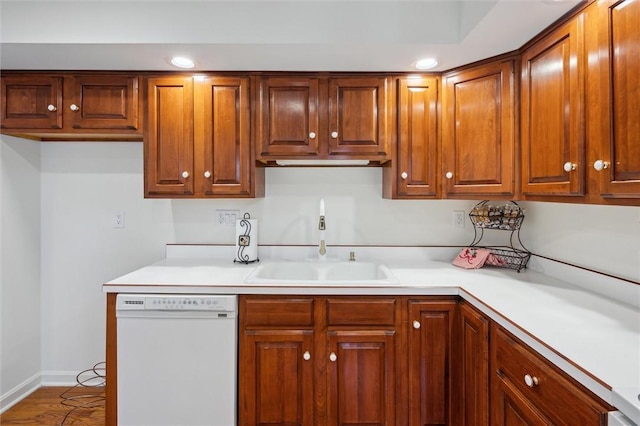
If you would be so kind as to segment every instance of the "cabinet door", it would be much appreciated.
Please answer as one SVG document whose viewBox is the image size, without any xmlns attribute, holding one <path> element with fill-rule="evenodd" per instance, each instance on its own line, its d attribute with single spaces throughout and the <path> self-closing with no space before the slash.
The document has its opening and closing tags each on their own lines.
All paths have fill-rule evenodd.
<svg viewBox="0 0 640 426">
<path fill-rule="evenodd" d="M 193 80 L 189 77 L 154 77 L 148 79 L 147 88 L 147 104 L 148 116 L 146 122 L 147 129 L 145 133 L 145 196 L 177 196 L 192 195 L 194 191 L 193 177 L 194 171 L 193 157 L 194 153 L 194 138 L 193 121 L 194 113 Z"/>
<path fill-rule="evenodd" d="M 567 23 L 525 51 L 522 57 L 521 126 L 522 161 L 522 191 L 525 196 L 538 195 L 583 196 L 585 191 L 584 120 L 583 106 L 585 65 L 583 46 L 582 16 L 578 16 Z"/>
<path fill-rule="evenodd" d="M 494 381 L 493 392 L 491 396 L 492 402 L 492 426 L 545 426 L 554 424 L 547 419 L 532 405 L 530 401 L 526 400 L 522 394 L 512 387 L 509 383 L 502 380 L 498 374 Z"/>
<path fill-rule="evenodd" d="M 319 151 L 318 143 L 319 137 L 319 80 L 315 78 L 297 77 L 266 77 L 261 79 L 257 102 L 256 133 L 258 159 L 267 160 L 271 157 L 300 157 L 304 158 L 316 156 Z"/>
<path fill-rule="evenodd" d="M 248 426 L 267 425 L 296 426 L 313 426 L 314 388 L 314 357 L 318 355 L 313 352 L 313 330 L 245 330 L 242 338 L 239 365 L 239 408 L 239 424 Z"/>
<path fill-rule="evenodd" d="M 388 105 L 388 81 L 384 78 L 375 78 L 354 77 L 350 78 L 337 78 L 329 80 L 329 156 L 338 157 L 342 156 L 359 157 L 370 159 L 386 159 L 389 152 Z"/>
<path fill-rule="evenodd" d="M 25 76 L 2 76 L 1 81 L 1 109 L 0 126 L 4 129 L 61 129 L 63 125 L 63 78 L 43 75 L 29 75 Z"/>
<path fill-rule="evenodd" d="M 408 373 L 409 379 L 409 425 L 414 426 L 451 424 L 452 407 L 451 402 L 451 393 L 452 385 L 451 374 L 453 329 L 455 322 L 456 301 L 423 301 L 411 300 L 409 304 L 409 324 L 411 328 L 408 339 L 409 353 Z"/>
<path fill-rule="evenodd" d="M 594 143 L 589 162 L 590 167 L 598 167 L 599 171 L 592 169 L 599 185 L 599 194 L 606 199 L 623 198 L 640 199 L 640 106 L 640 3 L 632 0 L 608 0 L 599 2 L 589 10 L 596 23 L 593 33 L 597 28 L 597 37 L 587 39 L 589 55 L 598 58 L 597 66 L 589 66 L 589 88 L 587 95 L 589 110 L 588 126 L 591 126 L 589 143 Z"/>
<path fill-rule="evenodd" d="M 328 379 L 328 425 L 395 425 L 395 390 L 396 382 L 395 359 L 395 332 L 391 330 L 368 330 L 364 331 L 328 331 L 328 348 L 329 352 L 327 365 Z"/>
<path fill-rule="evenodd" d="M 198 157 L 197 179 L 201 182 L 202 192 L 206 195 L 233 196 L 248 196 L 252 195 L 251 184 L 252 154 L 251 150 L 250 127 L 249 82 L 248 78 L 224 77 L 208 77 L 197 83 L 197 99 L 202 100 L 203 111 L 196 110 L 197 124 L 203 139 L 198 138 L 197 150 L 205 154 Z"/>
<path fill-rule="evenodd" d="M 129 76 L 112 75 L 108 76 L 76 76 L 72 78 L 72 93 L 68 107 L 71 120 L 71 126 L 76 129 L 90 129 L 137 130 L 139 125 L 139 107 L 138 76 Z"/>
<path fill-rule="evenodd" d="M 464 426 L 489 426 L 489 319 L 465 302 L 461 302 L 459 308 L 459 323 L 460 363 L 457 371 L 460 375 L 458 386 L 459 392 L 460 420 L 452 423 Z"/>
<path fill-rule="evenodd" d="M 515 192 L 515 175 L 514 88 L 513 61 L 508 60 L 457 72 L 444 78 L 443 85 L 443 135 L 442 146 L 443 152 L 444 190 L 447 197 L 460 196 L 497 196 L 512 197 Z"/>
<path fill-rule="evenodd" d="M 397 166 L 394 178 L 397 184 L 397 198 L 432 198 L 438 195 L 437 175 L 438 171 L 437 126 L 437 112 L 438 82 L 437 78 L 401 78 L 398 82 L 398 105 Z"/>
</svg>

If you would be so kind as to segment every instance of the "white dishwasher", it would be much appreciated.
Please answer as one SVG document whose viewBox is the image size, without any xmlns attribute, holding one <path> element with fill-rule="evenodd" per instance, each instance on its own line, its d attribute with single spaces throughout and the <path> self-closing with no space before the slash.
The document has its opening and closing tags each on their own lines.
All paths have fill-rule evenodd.
<svg viewBox="0 0 640 426">
<path fill-rule="evenodd" d="M 237 295 L 208 295 L 118 294 L 116 305 L 117 329 L 117 374 L 118 426 L 236 426 L 237 350 Z"/>
</svg>

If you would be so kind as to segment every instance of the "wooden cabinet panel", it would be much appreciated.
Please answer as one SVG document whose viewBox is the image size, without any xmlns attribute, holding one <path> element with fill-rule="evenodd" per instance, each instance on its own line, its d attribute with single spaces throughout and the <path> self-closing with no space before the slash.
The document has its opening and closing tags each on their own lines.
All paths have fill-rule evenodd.
<svg viewBox="0 0 640 426">
<path fill-rule="evenodd" d="M 376 298 L 372 299 L 352 298 L 329 298 L 327 301 L 327 322 L 329 326 L 365 326 L 372 325 L 393 327 L 396 323 L 396 310 L 397 306 L 395 298 Z"/>
<path fill-rule="evenodd" d="M 369 330 L 365 331 L 328 331 L 329 361 L 328 365 L 329 387 L 328 403 L 329 425 L 385 425 L 390 426 L 395 424 L 395 378 L 396 374 L 394 334 L 394 330 Z"/>
<path fill-rule="evenodd" d="M 606 421 L 607 413 L 611 408 L 574 381 L 552 364 L 497 325 L 493 323 L 491 331 L 491 359 L 492 367 L 496 372 L 495 380 L 506 384 L 497 390 L 498 395 L 491 395 L 497 401 L 492 403 L 497 413 L 505 410 L 504 403 L 500 398 L 499 394 L 504 391 L 506 386 L 522 399 L 555 424 L 601 425 Z"/>
<path fill-rule="evenodd" d="M 239 416 L 239 424 L 250 426 L 262 425 L 313 426 L 314 392 L 314 364 L 312 360 L 313 355 L 313 330 L 246 330 L 243 332 L 239 368 L 239 386 L 241 405 Z"/>
<path fill-rule="evenodd" d="M 461 196 L 495 196 L 512 197 L 515 193 L 515 129 L 513 60 L 507 60 L 460 71 L 446 76 L 443 80 L 443 110 L 442 117 L 443 139 L 442 146 L 443 152 L 444 190 L 446 197 Z"/>
<path fill-rule="evenodd" d="M 387 79 L 383 77 L 377 78 L 361 78 L 333 78 L 329 80 L 329 155 L 334 156 L 347 154 L 355 157 L 359 156 L 384 159 L 389 151 L 389 133 L 387 116 L 388 112 Z"/>
<path fill-rule="evenodd" d="M 640 3 L 632 0 L 610 0 L 597 2 L 588 8 L 587 13 L 589 29 L 586 46 L 590 61 L 588 70 L 587 111 L 588 115 L 589 143 L 593 145 L 589 151 L 589 167 L 594 177 L 594 193 L 606 201 L 625 198 L 636 199 L 635 205 L 640 201 L 640 107 L 640 25 Z M 602 167 L 595 163 L 601 161 Z"/>
<path fill-rule="evenodd" d="M 194 158 L 194 145 L 193 110 L 194 106 L 193 81 L 191 77 L 153 77 L 148 79 L 147 88 L 147 104 L 148 112 L 145 142 L 145 195 L 194 195 Z"/>
<path fill-rule="evenodd" d="M 438 178 L 440 160 L 438 155 L 437 124 L 438 79 L 434 77 L 404 77 L 397 80 L 398 87 L 397 92 L 398 102 L 396 107 L 398 128 L 396 138 L 396 150 L 394 159 L 390 165 L 384 168 L 383 172 L 384 188 L 383 195 L 387 198 L 435 198 L 439 195 Z"/>
<path fill-rule="evenodd" d="M 258 152 L 258 158 L 267 159 L 271 157 L 302 156 L 316 156 L 319 152 L 318 141 L 320 137 L 319 120 L 319 79 L 302 77 L 265 77 L 260 80 L 259 92 L 257 102 L 256 133 Z"/>
<path fill-rule="evenodd" d="M 583 20 L 581 15 L 565 24 L 525 51 L 522 57 L 521 121 L 522 169 L 522 191 L 525 196 L 534 196 L 538 195 L 583 196 L 585 191 L 584 105 L 584 71 Z"/>
<path fill-rule="evenodd" d="M 72 81 L 72 87 L 73 93 L 69 107 L 71 119 L 71 126 L 76 129 L 126 129 L 135 130 L 139 128 L 138 91 L 139 78 L 135 76 L 112 76 L 108 75 L 100 76 L 75 76 Z"/>
<path fill-rule="evenodd" d="M 450 372 L 453 353 L 453 336 L 457 301 L 437 301 L 413 300 L 409 302 L 409 322 L 411 329 L 408 338 L 409 355 L 408 368 L 409 392 L 409 426 L 451 424 L 452 418 L 451 394 L 453 385 Z"/>
<path fill-rule="evenodd" d="M 243 326 L 248 327 L 254 327 L 258 326 L 269 327 L 285 326 L 306 327 L 312 327 L 314 324 L 314 298 L 262 298 L 241 298 L 242 322 Z"/>
<path fill-rule="evenodd" d="M 202 146 L 203 156 L 197 156 L 204 162 L 197 166 L 197 178 L 202 180 L 202 191 L 205 195 L 234 196 L 242 195 L 250 196 L 252 192 L 253 153 L 251 148 L 250 127 L 249 79 L 237 77 L 214 77 L 204 78 L 197 86 L 197 98 L 203 101 L 203 111 L 196 110 L 197 123 L 202 120 L 203 136 L 197 140 Z"/>
<path fill-rule="evenodd" d="M 547 419 L 537 410 L 516 390 L 507 382 L 497 378 L 494 382 L 494 389 L 491 397 L 493 402 L 492 407 L 492 415 L 493 419 L 491 424 L 495 426 L 546 426 L 552 423 Z"/>
<path fill-rule="evenodd" d="M 14 76 L 2 76 L 1 81 L 1 129 L 63 129 L 63 80 L 62 76 L 31 75 L 25 76 L 18 75 Z"/>
<path fill-rule="evenodd" d="M 457 368 L 451 369 L 460 376 L 457 380 L 459 408 L 457 412 L 460 418 L 452 423 L 463 426 L 489 426 L 489 319 L 463 300 L 459 306 L 459 352 L 460 356 Z"/>
</svg>

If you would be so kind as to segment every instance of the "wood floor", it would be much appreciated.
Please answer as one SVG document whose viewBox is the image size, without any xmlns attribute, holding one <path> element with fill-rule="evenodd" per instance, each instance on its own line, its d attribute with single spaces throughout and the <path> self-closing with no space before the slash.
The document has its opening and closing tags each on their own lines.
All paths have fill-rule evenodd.
<svg viewBox="0 0 640 426">
<path fill-rule="evenodd" d="M 104 388 L 98 387 L 77 387 L 70 390 L 68 387 L 42 387 L 37 390 L 4 413 L 0 415 L 0 425 L 61 426 L 104 426 Z"/>
</svg>

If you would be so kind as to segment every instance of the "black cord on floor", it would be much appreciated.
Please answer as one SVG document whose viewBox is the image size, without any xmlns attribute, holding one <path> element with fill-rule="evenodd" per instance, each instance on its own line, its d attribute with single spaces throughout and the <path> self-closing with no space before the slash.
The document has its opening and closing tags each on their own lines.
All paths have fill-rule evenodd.
<svg viewBox="0 0 640 426">
<path fill-rule="evenodd" d="M 63 392 L 60 396 L 62 400 L 62 405 L 71 407 L 62 420 L 59 426 L 63 426 L 71 414 L 79 409 L 90 408 L 94 408 L 104 406 L 105 399 L 104 395 L 87 394 L 75 395 L 69 395 L 74 389 L 83 387 L 92 388 L 104 387 L 106 383 L 106 362 L 99 362 L 93 366 L 93 368 L 82 371 L 76 377 L 76 384 Z"/>
</svg>

